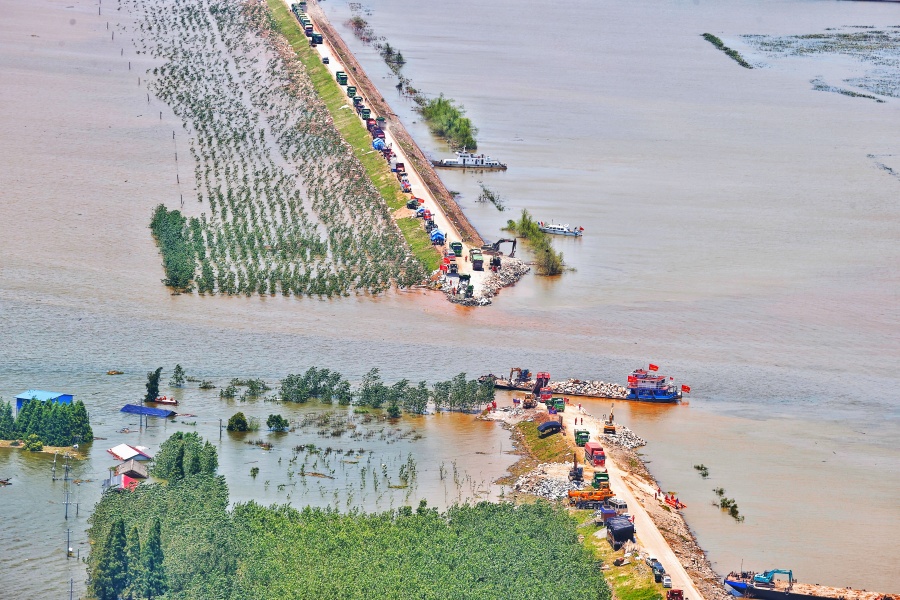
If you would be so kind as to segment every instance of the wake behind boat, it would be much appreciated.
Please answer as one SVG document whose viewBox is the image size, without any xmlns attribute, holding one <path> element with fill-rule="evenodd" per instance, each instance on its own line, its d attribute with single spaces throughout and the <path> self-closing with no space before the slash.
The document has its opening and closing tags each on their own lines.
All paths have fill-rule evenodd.
<svg viewBox="0 0 900 600">
<path fill-rule="evenodd" d="M 539 230 L 545 233 L 559 235 L 579 237 L 583 235 L 584 228 L 580 227 L 570 228 L 568 224 L 560 224 L 546 223 L 542 221 L 539 224 Z"/>
<path fill-rule="evenodd" d="M 464 150 L 455 153 L 457 158 L 451 159 L 444 159 L 432 161 L 432 164 L 437 167 L 454 168 L 489 169 L 492 170 L 506 170 L 508 165 L 483 154 L 473 154 Z"/>
</svg>

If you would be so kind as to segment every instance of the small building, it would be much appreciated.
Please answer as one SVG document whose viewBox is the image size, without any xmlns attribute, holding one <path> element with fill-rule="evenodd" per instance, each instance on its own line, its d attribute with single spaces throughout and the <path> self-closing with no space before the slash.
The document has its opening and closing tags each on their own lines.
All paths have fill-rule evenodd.
<svg viewBox="0 0 900 600">
<path fill-rule="evenodd" d="M 147 448 L 139 446 L 132 446 L 123 443 L 107 450 L 117 459 L 124 462 L 129 461 L 133 459 L 139 461 L 152 460 L 152 456 L 147 453 Z"/>
<path fill-rule="evenodd" d="M 72 404 L 74 395 L 62 393 L 37 390 L 28 390 L 21 393 L 16 396 L 16 415 L 19 412 L 24 404 L 32 400 L 37 400 L 43 402 L 49 401 L 64 404 Z"/>
<path fill-rule="evenodd" d="M 125 475 L 133 479 L 148 479 L 148 472 L 147 467 L 133 458 L 132 458 L 119 465 L 116 469 L 116 475 Z"/>
</svg>

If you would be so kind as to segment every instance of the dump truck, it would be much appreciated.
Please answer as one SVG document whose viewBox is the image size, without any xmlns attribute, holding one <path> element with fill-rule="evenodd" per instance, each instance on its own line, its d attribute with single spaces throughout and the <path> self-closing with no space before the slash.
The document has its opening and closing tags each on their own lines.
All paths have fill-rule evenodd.
<svg viewBox="0 0 900 600">
<path fill-rule="evenodd" d="M 591 484 L 594 489 L 610 489 L 610 483 L 609 476 L 608 472 L 602 471 L 598 471 L 594 473 Z"/>
<path fill-rule="evenodd" d="M 584 447 L 586 443 L 590 440 L 590 434 L 589 430 L 581 429 L 576 429 L 574 432 L 575 441 L 577 446 Z"/>
<path fill-rule="evenodd" d="M 462 255 L 463 251 L 463 247 L 462 243 L 458 241 L 454 241 L 449 244 L 449 246 L 454 252 L 458 257 Z"/>
<path fill-rule="evenodd" d="M 565 402 L 564 398 L 558 397 L 553 397 L 550 402 L 547 403 L 548 409 L 551 405 L 557 412 L 565 412 Z"/>
<path fill-rule="evenodd" d="M 408 200 L 406 204 L 406 208 L 416 210 L 419 208 L 418 199 L 414 197 L 409 200 Z"/>
<path fill-rule="evenodd" d="M 444 233 L 439 230 L 440 229 L 434 228 L 430 233 L 430 238 L 432 245 L 442 246 L 445 242 L 446 237 Z"/>
<path fill-rule="evenodd" d="M 633 523 L 627 518 L 623 516 L 616 516 L 608 519 L 606 523 L 607 531 L 607 539 L 615 551 L 618 550 L 628 541 L 635 541 L 635 528 Z"/>
<path fill-rule="evenodd" d="M 311 45 L 315 46 L 319 45 L 323 43 L 323 34 L 316 32 L 312 32 L 311 39 Z"/>
<path fill-rule="evenodd" d="M 589 441 L 584 445 L 585 451 L 585 459 L 587 463 L 596 467 L 601 467 L 605 466 L 606 457 L 603 447 L 597 442 Z"/>
<path fill-rule="evenodd" d="M 448 273 L 451 275 L 455 275 L 459 273 L 458 263 L 456 261 L 453 257 L 448 264 Z"/>
<path fill-rule="evenodd" d="M 339 85 L 347 85 L 348 76 L 345 72 L 341 71 L 337 71 L 335 74 L 336 79 Z"/>
<path fill-rule="evenodd" d="M 470 254 L 469 259 L 472 264 L 473 270 L 478 271 L 483 271 L 483 255 L 479 249 L 474 248 L 470 250 Z"/>
<path fill-rule="evenodd" d="M 353 98 L 356 94 L 357 88 L 354 86 L 348 85 L 346 91 L 348 97 Z"/>
<path fill-rule="evenodd" d="M 666 600 L 684 600 L 683 590 L 677 589 L 671 589 L 667 591 Z"/>
</svg>

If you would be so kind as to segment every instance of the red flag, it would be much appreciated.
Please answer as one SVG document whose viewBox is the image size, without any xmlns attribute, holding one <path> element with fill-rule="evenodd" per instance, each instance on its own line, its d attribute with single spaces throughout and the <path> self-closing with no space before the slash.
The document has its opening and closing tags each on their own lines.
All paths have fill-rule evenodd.
<svg viewBox="0 0 900 600">
<path fill-rule="evenodd" d="M 660 368 L 656 365 L 651 363 L 648 368 L 649 368 L 650 371 L 658 371 L 659 369 Z"/>
<path fill-rule="evenodd" d="M 691 391 L 691 390 L 690 386 L 686 385 L 681 385 L 681 391 L 686 393 L 690 393 Z"/>
</svg>

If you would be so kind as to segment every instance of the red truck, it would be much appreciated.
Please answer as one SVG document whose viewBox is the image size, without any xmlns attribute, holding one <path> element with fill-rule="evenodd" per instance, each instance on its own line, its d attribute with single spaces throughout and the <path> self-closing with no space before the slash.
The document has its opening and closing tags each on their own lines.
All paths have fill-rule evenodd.
<svg viewBox="0 0 900 600">
<path fill-rule="evenodd" d="M 585 455 L 585 460 L 588 464 L 601 467 L 605 466 L 606 456 L 604 451 L 598 442 L 589 441 L 584 445 Z"/>
</svg>

